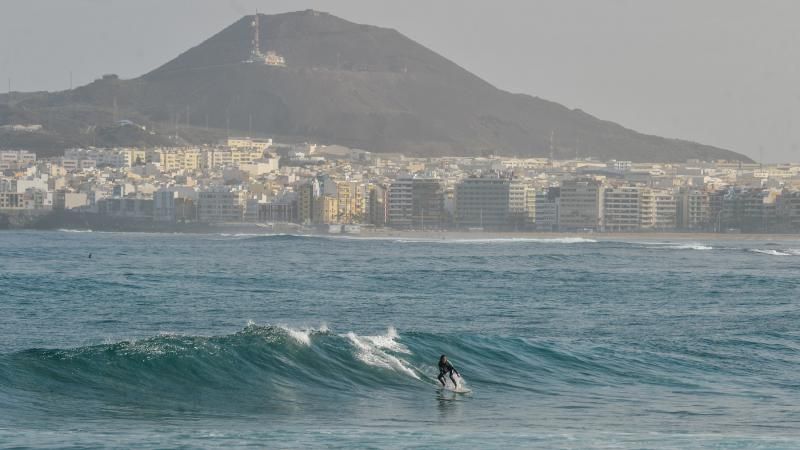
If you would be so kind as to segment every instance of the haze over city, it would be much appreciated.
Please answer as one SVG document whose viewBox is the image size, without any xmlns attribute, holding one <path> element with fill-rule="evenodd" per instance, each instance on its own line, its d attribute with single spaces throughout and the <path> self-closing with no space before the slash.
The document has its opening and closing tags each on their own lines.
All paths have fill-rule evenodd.
<svg viewBox="0 0 800 450">
<path fill-rule="evenodd" d="M 323 10 L 355 22 L 394 28 L 503 89 L 543 97 L 640 131 L 667 137 L 687 139 L 740 152 L 759 162 L 792 162 L 798 160 L 800 97 L 797 82 L 800 50 L 795 19 L 800 11 L 800 5 L 792 1 L 751 2 L 714 0 L 701 2 L 573 1 L 430 2 L 312 1 L 147 1 L 4 1 L 0 26 L 0 93 L 10 77 L 13 91 L 66 90 L 72 72 L 73 86 L 83 85 L 106 73 L 118 73 L 123 79 L 139 76 L 200 42 L 237 19 L 258 10 L 266 14 L 309 8 Z"/>
</svg>

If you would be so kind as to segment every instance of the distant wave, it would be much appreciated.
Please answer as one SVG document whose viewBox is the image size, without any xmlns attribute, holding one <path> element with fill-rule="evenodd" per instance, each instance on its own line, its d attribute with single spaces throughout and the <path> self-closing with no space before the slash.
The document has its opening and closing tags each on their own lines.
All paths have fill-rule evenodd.
<svg viewBox="0 0 800 450">
<path fill-rule="evenodd" d="M 61 232 L 72 233 L 91 233 L 94 232 L 90 229 L 81 230 L 79 229 L 58 229 L 57 231 Z"/>
<path fill-rule="evenodd" d="M 713 250 L 714 247 L 702 243 L 694 242 L 650 242 L 644 241 L 642 242 L 630 242 L 634 244 L 642 245 L 652 249 L 686 250 Z"/>
<path fill-rule="evenodd" d="M 689 243 L 685 244 L 679 244 L 666 246 L 665 248 L 679 250 L 713 250 L 712 246 L 694 243 Z"/>
<path fill-rule="evenodd" d="M 709 246 L 699 245 L 695 245 L 697 246 L 676 246 L 675 249 L 682 249 L 701 250 L 713 250 L 713 247 Z"/>
<path fill-rule="evenodd" d="M 302 234 L 280 233 L 220 233 L 216 235 L 223 237 L 255 241 L 307 239 L 342 240 L 363 241 L 380 241 L 400 243 L 423 243 L 446 244 L 496 244 L 519 243 L 564 244 L 597 243 L 598 240 L 580 237 L 536 238 L 515 237 L 503 238 L 505 237 L 469 238 L 438 236 L 423 237 L 383 236 L 336 234 Z"/>
<path fill-rule="evenodd" d="M 390 238 L 397 242 L 405 242 L 409 243 L 420 242 L 424 243 L 463 244 L 521 243 L 565 244 L 597 243 L 597 240 L 579 237 L 543 238 L 521 238 L 443 238 L 439 239 L 433 238 Z"/>
<path fill-rule="evenodd" d="M 768 255 L 773 256 L 787 256 L 800 255 L 800 252 L 788 251 L 781 251 L 773 249 L 749 249 L 750 252 Z"/>
</svg>

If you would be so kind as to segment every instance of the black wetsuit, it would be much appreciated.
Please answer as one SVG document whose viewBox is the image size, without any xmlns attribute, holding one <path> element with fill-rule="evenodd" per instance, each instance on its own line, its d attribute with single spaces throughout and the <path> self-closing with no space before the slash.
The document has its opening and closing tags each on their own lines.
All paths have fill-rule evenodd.
<svg viewBox="0 0 800 450">
<path fill-rule="evenodd" d="M 450 378 L 454 385 L 455 386 L 459 386 L 453 376 L 454 373 L 458 375 L 458 371 L 451 365 L 449 361 L 442 363 L 441 361 L 439 364 L 439 370 L 440 372 L 437 378 L 438 378 L 442 385 L 446 385 L 444 379 L 445 375 L 449 374 Z"/>
</svg>

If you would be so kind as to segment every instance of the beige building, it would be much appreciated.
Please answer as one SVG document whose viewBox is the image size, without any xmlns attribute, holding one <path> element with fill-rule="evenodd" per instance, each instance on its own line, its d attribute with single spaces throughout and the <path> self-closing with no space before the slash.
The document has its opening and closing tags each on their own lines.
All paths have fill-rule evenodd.
<svg viewBox="0 0 800 450">
<path fill-rule="evenodd" d="M 356 182 L 348 181 L 336 182 L 337 192 L 337 204 L 338 210 L 337 219 L 337 223 L 349 224 L 362 222 L 366 216 L 366 202 L 367 198 L 363 184 Z"/>
<path fill-rule="evenodd" d="M 655 221 L 652 227 L 657 230 L 669 230 L 677 228 L 677 202 L 673 190 L 651 190 L 654 200 Z"/>
<path fill-rule="evenodd" d="M 200 150 L 196 149 L 159 149 L 155 151 L 161 170 L 168 172 L 180 170 L 196 170 L 201 168 L 201 164 L 202 158 Z"/>
<path fill-rule="evenodd" d="M 264 152 L 258 149 L 238 148 L 233 149 L 218 149 L 210 150 L 205 152 L 205 159 L 203 167 L 210 168 L 220 168 L 228 166 L 239 166 L 245 164 L 250 164 L 264 157 Z"/>
<path fill-rule="evenodd" d="M 321 208 L 318 223 L 327 224 L 336 224 L 341 223 L 339 219 L 339 205 L 337 197 L 329 195 L 325 195 L 320 198 L 319 204 Z"/>
<path fill-rule="evenodd" d="M 262 152 L 268 149 L 273 143 L 272 139 L 255 139 L 247 137 L 229 137 L 226 143 L 228 148 L 235 149 L 256 149 L 262 151 Z"/>
<path fill-rule="evenodd" d="M 604 198 L 603 203 L 603 223 L 605 231 L 635 231 L 639 230 L 642 219 L 642 188 L 635 186 L 620 186 L 605 188 L 603 194 Z M 646 216 L 652 216 L 652 202 L 647 202 L 649 203 L 646 209 Z M 562 206 L 563 204 L 563 187 L 562 189 Z"/>
</svg>

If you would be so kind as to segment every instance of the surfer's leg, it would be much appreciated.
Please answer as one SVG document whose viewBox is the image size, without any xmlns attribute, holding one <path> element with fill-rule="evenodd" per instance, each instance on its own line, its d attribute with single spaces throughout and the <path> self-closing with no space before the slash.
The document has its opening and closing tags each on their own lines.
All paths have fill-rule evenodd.
<svg viewBox="0 0 800 450">
<path fill-rule="evenodd" d="M 437 377 L 439 381 L 442 385 L 444 388 L 446 385 L 446 383 L 444 379 L 444 374 L 442 373 L 440 373 L 438 377 Z"/>
<path fill-rule="evenodd" d="M 449 373 L 450 379 L 451 379 L 453 383 L 455 388 L 459 387 L 458 386 L 458 383 L 456 381 L 454 377 L 454 373 L 452 371 Z"/>
</svg>

